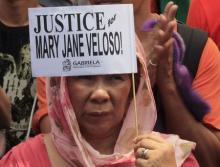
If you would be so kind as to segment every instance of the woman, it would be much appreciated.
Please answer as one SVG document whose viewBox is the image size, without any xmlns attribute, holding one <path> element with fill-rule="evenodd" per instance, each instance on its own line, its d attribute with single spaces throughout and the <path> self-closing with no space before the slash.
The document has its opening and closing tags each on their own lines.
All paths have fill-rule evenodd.
<svg viewBox="0 0 220 167">
<path fill-rule="evenodd" d="M 134 119 L 135 115 L 133 111 L 133 102 L 131 78 L 129 74 L 123 74 L 99 76 L 85 76 L 73 77 L 49 78 L 47 82 L 47 90 L 49 109 L 49 114 L 52 130 L 51 134 L 45 135 L 40 135 L 30 140 L 15 147 L 5 155 L 0 162 L 0 166 L 20 166 L 25 167 L 32 166 L 59 167 L 72 166 L 101 167 L 108 166 L 129 167 L 138 166 L 136 167 L 159 166 L 169 167 L 176 166 L 197 166 L 197 162 L 191 155 L 191 150 L 195 147 L 194 143 L 179 139 L 176 135 L 161 135 L 158 133 L 150 133 L 154 126 L 156 118 L 156 111 L 146 67 L 144 52 L 139 41 L 137 41 L 137 54 L 139 65 L 139 71 L 136 77 L 136 83 L 137 91 L 136 95 L 138 116 L 138 131 L 140 135 L 136 136 L 136 128 Z"/>
</svg>

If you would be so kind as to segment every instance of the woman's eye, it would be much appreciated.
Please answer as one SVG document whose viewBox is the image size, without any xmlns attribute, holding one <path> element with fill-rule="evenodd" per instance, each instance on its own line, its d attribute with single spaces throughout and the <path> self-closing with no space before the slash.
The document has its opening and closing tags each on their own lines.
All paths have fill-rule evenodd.
<svg viewBox="0 0 220 167">
<path fill-rule="evenodd" d="M 79 76 L 75 78 L 78 80 L 92 80 L 94 78 L 91 76 Z"/>
<path fill-rule="evenodd" d="M 111 78 L 114 80 L 122 80 L 124 79 L 120 76 L 112 76 Z"/>
<path fill-rule="evenodd" d="M 110 75 L 109 78 L 109 80 L 122 81 L 126 80 L 127 77 L 123 75 Z"/>
</svg>

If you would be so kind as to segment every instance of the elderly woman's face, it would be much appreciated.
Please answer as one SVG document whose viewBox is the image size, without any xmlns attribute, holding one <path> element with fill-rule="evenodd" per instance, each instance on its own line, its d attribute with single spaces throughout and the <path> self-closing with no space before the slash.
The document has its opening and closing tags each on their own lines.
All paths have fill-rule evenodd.
<svg viewBox="0 0 220 167">
<path fill-rule="evenodd" d="M 129 96 L 130 91 L 131 87 L 131 82 L 130 78 L 128 74 L 118 74 L 117 75 L 91 76 L 68 77 L 67 82 L 69 93 L 70 99 L 74 109 L 81 131 L 85 135 L 105 135 L 110 134 L 114 131 L 120 129 L 123 119 L 124 115 L 127 110 L 130 101 Z"/>
</svg>

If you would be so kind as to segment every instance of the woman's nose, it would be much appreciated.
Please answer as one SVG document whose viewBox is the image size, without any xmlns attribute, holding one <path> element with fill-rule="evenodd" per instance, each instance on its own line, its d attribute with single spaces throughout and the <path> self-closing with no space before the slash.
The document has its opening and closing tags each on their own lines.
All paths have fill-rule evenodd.
<svg viewBox="0 0 220 167">
<path fill-rule="evenodd" d="M 103 103 L 107 102 L 110 98 L 108 91 L 106 89 L 99 87 L 100 88 L 96 88 L 92 93 L 90 97 L 90 100 L 95 103 Z"/>
</svg>

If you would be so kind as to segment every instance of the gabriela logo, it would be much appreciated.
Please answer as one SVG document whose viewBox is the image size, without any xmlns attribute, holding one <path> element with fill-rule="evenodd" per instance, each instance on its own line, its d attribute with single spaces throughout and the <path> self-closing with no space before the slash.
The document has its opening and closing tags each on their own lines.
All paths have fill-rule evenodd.
<svg viewBox="0 0 220 167">
<path fill-rule="evenodd" d="M 101 65 L 99 61 L 100 60 L 89 60 L 87 61 L 73 61 L 73 68 L 80 68 L 95 67 L 100 67 Z"/>
</svg>

